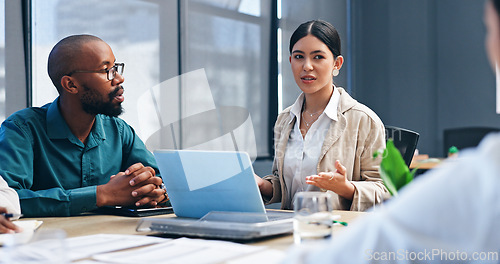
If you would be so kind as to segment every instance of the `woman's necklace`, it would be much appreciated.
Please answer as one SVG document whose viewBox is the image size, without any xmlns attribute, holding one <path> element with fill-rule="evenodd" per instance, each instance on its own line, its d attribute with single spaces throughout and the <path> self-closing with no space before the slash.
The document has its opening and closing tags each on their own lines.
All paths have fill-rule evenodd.
<svg viewBox="0 0 500 264">
<path fill-rule="evenodd" d="M 311 126 L 318 118 L 320 113 L 321 113 L 325 110 L 324 109 L 311 113 L 306 110 L 305 109 L 305 100 L 302 106 L 302 112 L 301 114 L 303 122 L 304 120 L 304 124 L 306 127 L 306 132 L 308 131 Z M 312 119 L 309 123 L 306 119 L 306 115 L 307 116 Z"/>
<path fill-rule="evenodd" d="M 311 113 L 306 110 L 304 110 L 303 114 L 305 112 L 307 114 L 311 117 L 313 117 L 313 116 L 318 114 L 322 112 L 324 110 L 320 110 L 316 112 L 312 113 Z"/>
<path fill-rule="evenodd" d="M 303 111 L 302 114 L 302 120 L 303 120 L 305 125 L 308 130 L 312 124 L 317 120 L 317 117 L 315 118 L 312 117 L 316 114 L 320 112 L 313 113 L 315 114 L 310 114 L 308 113 L 313 120 L 309 122 L 307 121 L 305 116 Z M 305 112 L 307 112 L 306 110 Z"/>
</svg>

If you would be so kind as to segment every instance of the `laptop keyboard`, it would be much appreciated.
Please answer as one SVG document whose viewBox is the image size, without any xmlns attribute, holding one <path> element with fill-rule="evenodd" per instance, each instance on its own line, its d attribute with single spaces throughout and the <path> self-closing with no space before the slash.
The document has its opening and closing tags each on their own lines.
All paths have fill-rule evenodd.
<svg viewBox="0 0 500 264">
<path fill-rule="evenodd" d="M 268 221 L 273 221 L 286 219 L 293 218 L 294 214 L 294 212 L 292 211 L 280 211 L 270 210 L 266 210 L 266 214 L 268 218 Z"/>
</svg>

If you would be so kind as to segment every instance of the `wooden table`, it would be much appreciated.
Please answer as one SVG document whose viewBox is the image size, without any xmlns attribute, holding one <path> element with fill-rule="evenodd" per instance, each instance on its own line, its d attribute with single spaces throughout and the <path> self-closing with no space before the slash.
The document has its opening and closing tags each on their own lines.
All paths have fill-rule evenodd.
<svg viewBox="0 0 500 264">
<path fill-rule="evenodd" d="M 427 170 L 432 169 L 439 165 L 442 161 L 444 159 L 430 159 L 426 160 L 412 160 L 412 161 L 409 167 L 410 169 L 419 168 L 417 169 Z"/>
<path fill-rule="evenodd" d="M 444 159 L 445 158 L 430 158 L 427 154 L 424 154 L 420 155 L 414 156 L 408 169 L 412 169 L 417 168 L 420 170 L 427 170 L 432 169 L 441 164 Z"/>
<path fill-rule="evenodd" d="M 89 214 L 85 215 L 69 217 L 53 217 L 25 218 L 20 220 L 39 220 L 44 222 L 38 230 L 42 230 L 61 229 L 65 231 L 68 237 L 75 237 L 99 234 L 111 234 L 134 235 L 140 236 L 154 234 L 149 232 L 136 232 L 136 228 L 141 218 L 109 215 L 104 215 Z M 266 248 L 247 255 L 238 256 L 233 259 L 223 261 L 221 264 L 233 261 L 248 261 L 248 257 L 254 260 L 259 259 L 258 255 L 263 253 L 266 259 L 270 258 L 277 263 L 286 255 L 286 251 L 293 245 L 293 235 L 290 234 L 251 242 L 245 244 L 259 246 L 265 246 Z M 334 211 L 335 214 L 340 215 L 340 220 L 349 223 L 347 227 L 340 225 L 334 225 L 333 234 L 333 238 L 339 232 L 348 232 L 349 228 L 356 224 L 355 219 L 367 213 L 362 212 L 340 211 Z M 153 218 L 170 217 L 176 216 L 172 214 L 166 214 L 168 215 L 149 216 Z M 77 263 L 90 260 L 84 258 L 82 261 L 78 260 L 71 263 Z M 142 247 L 136 247 L 133 249 L 138 249 Z M 132 249 L 123 249 L 126 251 Z"/>
<path fill-rule="evenodd" d="M 136 232 L 136 228 L 140 218 L 105 215 L 81 215 L 83 216 L 63 217 L 57 217 L 35 218 L 44 222 L 39 229 L 49 229 L 53 228 L 62 229 L 67 233 L 67 237 L 73 237 L 96 234 L 113 234 L 136 235 L 147 235 L 152 233 Z M 274 249 L 285 250 L 289 248 L 293 243 L 293 235 L 286 235 L 250 243 L 252 245 L 267 246 Z M 335 213 L 341 216 L 340 221 L 344 221 L 349 223 L 348 227 L 337 225 L 334 226 L 333 235 L 338 232 L 349 228 L 352 224 L 354 219 L 366 213 L 360 212 L 344 211 L 336 210 Z M 172 217 L 175 215 L 171 214 L 169 215 L 149 216 L 152 217 Z"/>
</svg>

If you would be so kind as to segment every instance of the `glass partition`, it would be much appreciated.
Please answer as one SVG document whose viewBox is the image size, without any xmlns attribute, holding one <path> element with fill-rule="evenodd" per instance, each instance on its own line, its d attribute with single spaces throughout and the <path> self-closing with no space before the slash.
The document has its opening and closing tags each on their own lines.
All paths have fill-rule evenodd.
<svg viewBox="0 0 500 264">
<path fill-rule="evenodd" d="M 2 19 L 0 21 L 0 120 L 4 120 L 6 116 L 5 115 L 5 59 L 5 19 Z M 5 18 L 5 0 L 0 0 L 0 15 L 4 18 Z"/>
</svg>

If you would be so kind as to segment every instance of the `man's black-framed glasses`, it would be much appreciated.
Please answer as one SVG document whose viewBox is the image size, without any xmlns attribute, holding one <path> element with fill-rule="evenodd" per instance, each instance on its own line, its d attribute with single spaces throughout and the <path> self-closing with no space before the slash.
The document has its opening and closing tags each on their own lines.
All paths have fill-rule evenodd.
<svg viewBox="0 0 500 264">
<path fill-rule="evenodd" d="M 75 70 L 66 75 L 69 76 L 70 76 L 75 73 L 106 73 L 107 75 L 107 79 L 111 81 L 112 80 L 116 77 L 116 73 L 123 75 L 124 65 L 124 63 L 115 63 L 114 66 L 108 69 L 98 70 Z"/>
</svg>

